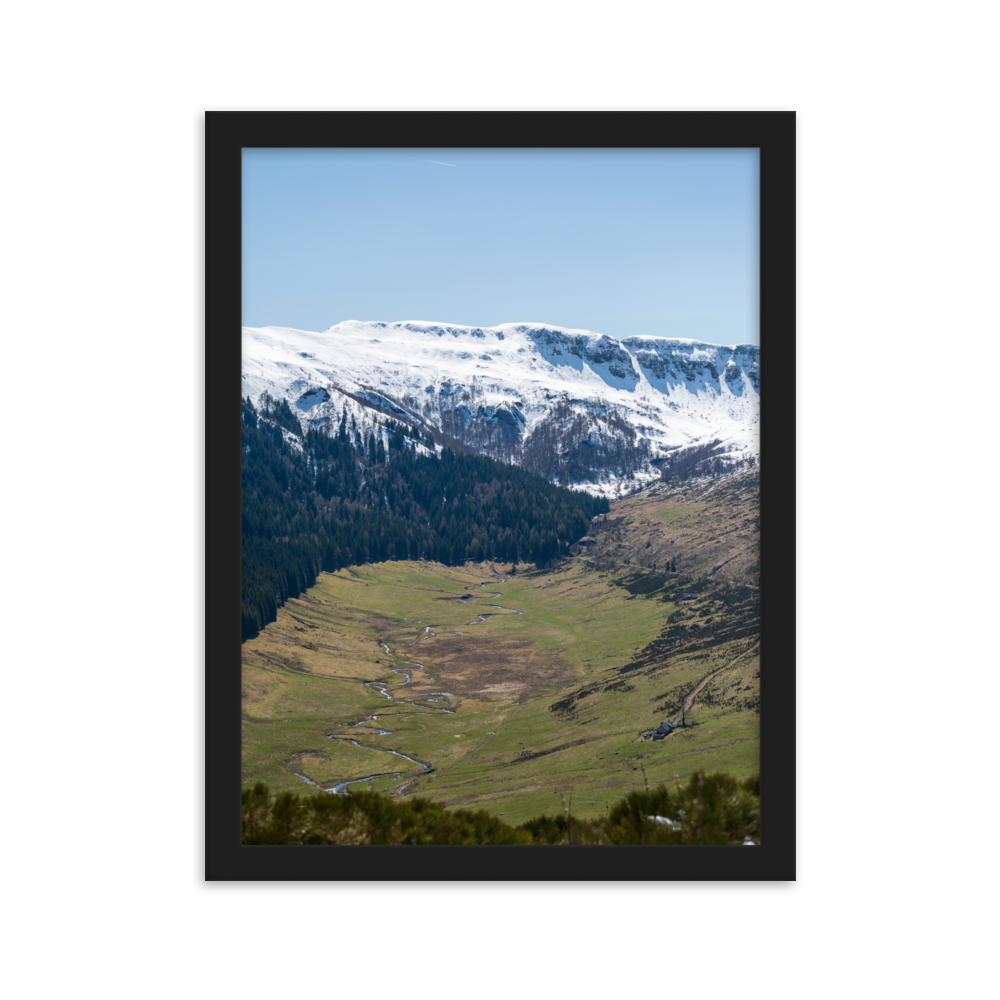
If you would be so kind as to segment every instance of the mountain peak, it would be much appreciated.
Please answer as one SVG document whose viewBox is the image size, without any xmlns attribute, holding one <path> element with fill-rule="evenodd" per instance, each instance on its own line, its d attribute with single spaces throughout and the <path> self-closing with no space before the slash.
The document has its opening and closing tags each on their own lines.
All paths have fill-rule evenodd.
<svg viewBox="0 0 1000 1000">
<path fill-rule="evenodd" d="M 345 320 L 320 333 L 275 327 L 244 329 L 243 369 L 244 393 L 256 401 L 264 392 L 289 401 L 305 427 L 328 428 L 348 411 L 356 422 L 373 427 L 388 416 L 417 425 L 441 443 L 451 442 L 538 471 L 552 479 L 610 495 L 657 476 L 698 454 L 697 467 L 720 469 L 759 457 L 760 350 L 754 345 L 715 345 L 687 338 L 631 337 L 621 340 L 600 333 L 540 322 L 504 323 L 488 328 L 415 320 L 393 322 Z"/>
</svg>

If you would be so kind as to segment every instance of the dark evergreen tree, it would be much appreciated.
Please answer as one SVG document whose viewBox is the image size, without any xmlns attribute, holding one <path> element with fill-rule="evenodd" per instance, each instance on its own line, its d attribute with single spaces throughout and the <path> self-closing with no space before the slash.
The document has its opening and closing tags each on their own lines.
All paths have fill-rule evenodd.
<svg viewBox="0 0 1000 1000">
<path fill-rule="evenodd" d="M 346 438 L 346 419 L 340 420 L 344 435 L 331 436 L 311 430 L 288 440 L 281 430 L 296 419 L 287 405 L 270 403 L 259 414 L 248 399 L 243 401 L 242 519 L 243 537 L 243 635 L 249 636 L 274 619 L 280 604 L 312 585 L 318 573 L 369 561 L 421 558 L 455 564 L 470 560 L 529 561 L 544 564 L 561 556 L 586 532 L 591 518 L 609 508 L 606 500 L 555 486 L 528 471 L 480 456 L 444 451 L 440 457 L 415 455 L 397 426 L 387 427 L 390 448 L 370 434 L 366 448 L 354 448 Z"/>
</svg>

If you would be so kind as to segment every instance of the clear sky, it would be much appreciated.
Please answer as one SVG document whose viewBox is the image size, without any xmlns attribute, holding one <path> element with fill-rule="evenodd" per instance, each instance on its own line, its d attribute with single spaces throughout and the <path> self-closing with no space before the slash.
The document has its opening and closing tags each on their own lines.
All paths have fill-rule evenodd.
<svg viewBox="0 0 1000 1000">
<path fill-rule="evenodd" d="M 243 155 L 243 324 L 250 326 L 282 326 L 321 331 L 343 320 L 423 320 L 482 326 L 529 320 L 586 329 L 622 338 L 634 335 L 689 337 L 720 344 L 758 343 L 758 150 L 659 150 L 463 149 L 246 149 Z"/>
</svg>

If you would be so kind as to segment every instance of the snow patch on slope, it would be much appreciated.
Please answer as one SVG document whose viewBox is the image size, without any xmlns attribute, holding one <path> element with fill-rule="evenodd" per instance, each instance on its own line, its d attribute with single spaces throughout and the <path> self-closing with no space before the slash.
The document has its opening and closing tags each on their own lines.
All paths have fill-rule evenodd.
<svg viewBox="0 0 1000 1000">
<path fill-rule="evenodd" d="M 657 465 L 718 441 L 711 450 L 729 464 L 759 456 L 760 350 L 755 345 L 715 345 L 683 338 L 634 337 L 621 341 L 599 333 L 538 323 L 509 323 L 494 327 L 472 327 L 422 321 L 370 322 L 348 320 L 319 333 L 276 327 L 243 329 L 243 393 L 257 403 L 263 392 L 289 401 L 305 427 L 321 427 L 333 434 L 343 414 L 362 435 L 388 417 L 416 425 L 495 456 L 609 496 L 659 476 Z M 557 472 L 544 471 L 545 450 L 554 448 L 565 457 Z M 588 467 L 588 455 L 601 455 Z"/>
</svg>

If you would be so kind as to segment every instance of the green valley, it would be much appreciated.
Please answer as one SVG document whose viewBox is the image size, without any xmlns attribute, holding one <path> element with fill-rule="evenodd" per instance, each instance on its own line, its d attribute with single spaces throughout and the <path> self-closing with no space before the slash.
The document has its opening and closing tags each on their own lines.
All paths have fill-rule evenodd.
<svg viewBox="0 0 1000 1000">
<path fill-rule="evenodd" d="M 721 478 L 655 486 L 613 504 L 566 555 L 545 568 L 488 562 L 451 566 L 424 560 L 374 562 L 321 573 L 313 586 L 278 609 L 276 619 L 243 643 L 243 786 L 264 782 L 273 790 L 320 794 L 336 786 L 430 799 L 444 806 L 486 810 L 512 823 L 569 809 L 582 818 L 599 816 L 631 789 L 684 782 L 697 771 L 723 771 L 738 778 L 759 772 L 760 669 L 758 527 L 758 474 L 752 470 Z M 642 737 L 665 720 L 682 720 L 685 724 L 660 741 Z"/>
</svg>

